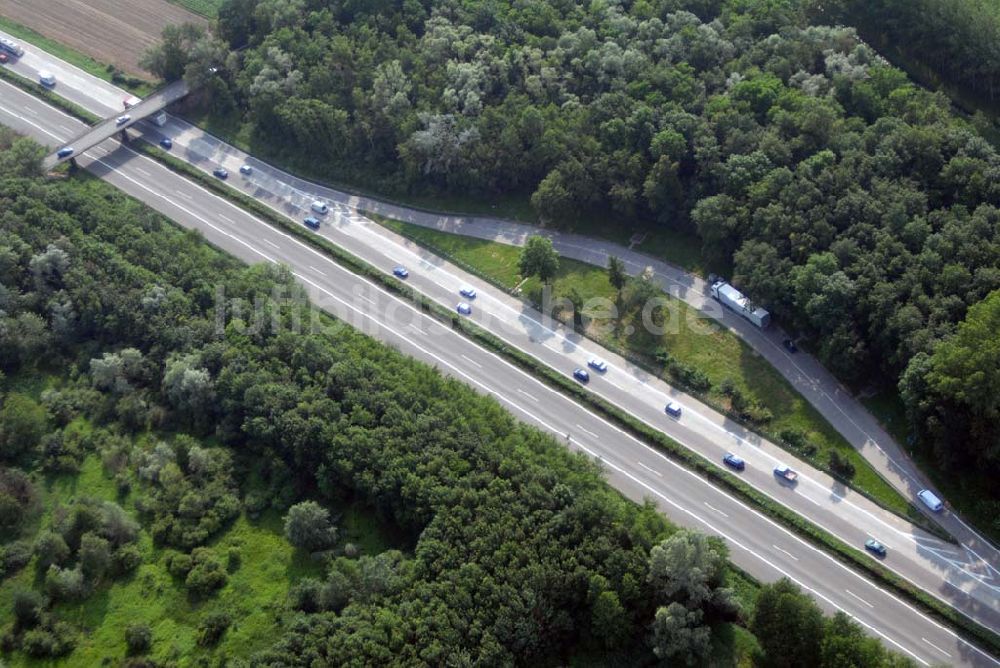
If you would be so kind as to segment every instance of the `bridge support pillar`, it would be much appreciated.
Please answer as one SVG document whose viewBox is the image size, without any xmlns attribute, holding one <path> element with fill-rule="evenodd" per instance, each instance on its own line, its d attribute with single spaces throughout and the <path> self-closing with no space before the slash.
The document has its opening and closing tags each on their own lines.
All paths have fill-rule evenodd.
<svg viewBox="0 0 1000 668">
<path fill-rule="evenodd" d="M 122 129 L 120 133 L 121 142 L 124 144 L 128 144 L 130 142 L 130 138 L 128 134 L 126 129 Z"/>
</svg>

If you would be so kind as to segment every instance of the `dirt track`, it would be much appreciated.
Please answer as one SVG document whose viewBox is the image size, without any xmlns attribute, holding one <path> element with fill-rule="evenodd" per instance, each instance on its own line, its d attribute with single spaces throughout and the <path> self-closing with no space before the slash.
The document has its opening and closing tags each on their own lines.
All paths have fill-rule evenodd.
<svg viewBox="0 0 1000 668">
<path fill-rule="evenodd" d="M 29 27 L 48 38 L 61 42 L 104 63 L 113 64 L 125 72 L 149 76 L 138 65 L 141 54 L 158 40 L 163 27 L 171 23 L 191 22 L 207 27 L 207 20 L 163 0 L 0 0 L 0 15 Z"/>
</svg>

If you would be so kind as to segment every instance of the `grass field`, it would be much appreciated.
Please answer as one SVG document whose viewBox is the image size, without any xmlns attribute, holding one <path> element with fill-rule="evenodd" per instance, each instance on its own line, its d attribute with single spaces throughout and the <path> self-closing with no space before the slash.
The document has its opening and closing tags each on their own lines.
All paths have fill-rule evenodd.
<svg viewBox="0 0 1000 668">
<path fill-rule="evenodd" d="M 745 395 L 759 401 L 773 413 L 774 418 L 767 426 L 767 433 L 775 434 L 787 429 L 799 430 L 816 449 L 813 454 L 795 454 L 826 470 L 831 450 L 835 450 L 853 464 L 856 471 L 851 483 L 884 506 L 915 521 L 923 521 L 915 509 L 873 470 L 868 463 L 770 364 L 732 333 L 707 320 L 695 318 L 686 304 L 668 296 L 681 327 L 660 337 L 635 334 L 627 336 L 609 327 L 588 327 L 588 336 L 614 349 L 624 349 L 639 356 L 646 367 L 663 370 L 653 356 L 657 348 L 663 347 L 674 357 L 697 368 L 709 376 L 713 386 L 706 399 L 717 407 L 726 408 L 726 399 L 716 389 L 725 380 L 730 378 Z M 378 218 L 379 222 L 443 256 L 452 258 L 498 285 L 511 289 L 519 284 L 518 263 L 520 247 L 444 233 L 410 224 Z M 614 298 L 614 291 L 603 268 L 562 257 L 559 272 L 553 283 L 553 293 L 558 298 L 575 288 L 585 299 L 596 297 Z M 540 291 L 538 279 L 530 279 L 522 285 L 522 294 L 531 295 Z"/>
</svg>

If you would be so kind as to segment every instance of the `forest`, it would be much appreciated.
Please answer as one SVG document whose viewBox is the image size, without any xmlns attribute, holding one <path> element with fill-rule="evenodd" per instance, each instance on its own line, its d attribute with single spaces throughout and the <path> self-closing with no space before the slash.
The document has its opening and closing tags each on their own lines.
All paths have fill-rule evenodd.
<svg viewBox="0 0 1000 668">
<path fill-rule="evenodd" d="M 805 0 L 649 0 L 579 3 L 556 0 L 379 0 L 226 0 L 212 36 L 186 26 L 167 29 L 163 44 L 149 52 L 147 67 L 168 79 L 183 76 L 204 87 L 199 101 L 218 127 L 229 127 L 265 155 L 302 167 L 311 175 L 389 193 L 459 194 L 474 198 L 516 193 L 528 199 L 541 220 L 572 227 L 584 216 L 633 229 L 681 231 L 697 235 L 708 264 L 725 268 L 737 286 L 776 315 L 781 325 L 803 339 L 831 371 L 856 390 L 900 392 L 905 401 L 913 435 L 941 469 L 1000 473 L 1000 404 L 968 393 L 930 372 L 939 346 L 953 336 L 970 308 L 1000 287 L 998 224 L 1000 157 L 973 122 L 955 114 L 947 97 L 917 86 L 847 27 L 822 24 L 829 17 Z M 947 3 L 923 0 L 897 14 L 919 24 Z M 869 2 L 865 22 L 877 23 L 900 2 Z M 985 86 L 969 56 L 950 64 Z M 896 39 L 924 45 L 917 33 L 905 32 Z M 943 46 L 930 52 L 942 63 L 951 53 Z M 972 50 L 983 40 L 958 40 Z M 999 382 L 993 364 L 987 382 Z"/>
<path fill-rule="evenodd" d="M 600 467 L 506 413 L 495 401 L 330 319 L 314 320 L 286 268 L 243 265 L 85 173 L 50 180 L 36 176 L 43 149 L 0 128 L 0 602 L 0 651 L 17 666 L 28 657 L 135 666 L 191 665 L 208 658 L 234 666 L 399 665 L 562 665 L 574 659 L 621 665 L 750 661 L 763 665 L 844 665 L 845 655 L 865 666 L 907 665 L 844 616 L 824 618 L 815 603 L 786 581 L 760 588 L 731 569 L 723 541 L 671 526 L 654 507 L 627 502 L 602 480 Z M 401 537 L 396 545 L 367 548 L 344 540 L 338 507 L 361 506 Z M 278 573 L 295 573 L 278 598 L 244 602 L 287 576 L 257 569 L 254 542 L 261 540 L 288 558 Z M 276 532 L 240 542 L 231 535 L 277 515 Z M 118 619 L 115 608 L 124 590 L 140 599 L 135 619 Z M 227 643 L 253 621 L 251 652 Z M 240 304 L 257 303 L 257 317 L 234 316 Z M 187 623 L 189 645 L 177 645 Z"/>
<path fill-rule="evenodd" d="M 858 28 L 866 38 L 895 49 L 909 61 L 934 73 L 934 83 L 942 83 L 994 112 L 1000 92 L 1000 51 L 996 48 L 1000 35 L 1000 7 L 996 3 L 980 0 L 836 0 L 823 6 L 830 15 Z"/>
</svg>

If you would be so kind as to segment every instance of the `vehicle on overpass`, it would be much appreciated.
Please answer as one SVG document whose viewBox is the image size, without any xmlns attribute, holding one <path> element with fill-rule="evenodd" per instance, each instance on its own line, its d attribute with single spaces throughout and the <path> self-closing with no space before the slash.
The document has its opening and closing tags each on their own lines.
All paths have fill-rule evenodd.
<svg viewBox="0 0 1000 668">
<path fill-rule="evenodd" d="M 166 113 L 162 110 L 149 117 L 149 120 L 159 127 L 163 127 L 167 121 Z M 136 106 L 142 102 L 141 98 L 134 96 L 129 96 L 123 100 L 123 106 L 126 110 Z"/>
</svg>

